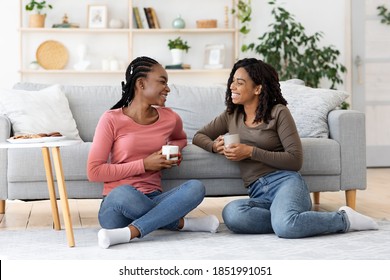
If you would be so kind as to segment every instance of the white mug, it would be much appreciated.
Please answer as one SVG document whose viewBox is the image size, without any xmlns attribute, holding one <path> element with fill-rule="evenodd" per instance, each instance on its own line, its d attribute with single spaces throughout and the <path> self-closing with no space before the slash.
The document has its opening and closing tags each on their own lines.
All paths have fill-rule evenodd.
<svg viewBox="0 0 390 280">
<path fill-rule="evenodd" d="M 227 147 L 232 144 L 240 143 L 240 139 L 239 134 L 227 134 L 223 136 L 224 142 L 224 146 Z"/>
<path fill-rule="evenodd" d="M 166 145 L 162 146 L 162 154 L 165 155 L 167 160 L 178 160 L 178 156 L 172 157 L 170 156 L 173 155 L 178 155 L 179 153 L 179 146 L 171 145 Z"/>
</svg>

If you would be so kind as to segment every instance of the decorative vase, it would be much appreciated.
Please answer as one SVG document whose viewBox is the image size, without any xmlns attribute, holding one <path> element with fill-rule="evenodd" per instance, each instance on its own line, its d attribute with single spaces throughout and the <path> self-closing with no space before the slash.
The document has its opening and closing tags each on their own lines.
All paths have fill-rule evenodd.
<svg viewBox="0 0 390 280">
<path fill-rule="evenodd" d="M 185 21 L 182 19 L 180 15 L 175 19 L 174 19 L 172 23 L 172 27 L 176 29 L 181 29 L 185 28 Z"/>
<path fill-rule="evenodd" d="M 182 64 L 183 62 L 183 56 L 184 50 L 180 49 L 171 49 L 172 59 L 172 63 L 173 65 Z"/>
<path fill-rule="evenodd" d="M 45 24 L 45 22 L 46 14 L 31 14 L 29 17 L 29 27 L 32 28 L 43 28 Z"/>
</svg>

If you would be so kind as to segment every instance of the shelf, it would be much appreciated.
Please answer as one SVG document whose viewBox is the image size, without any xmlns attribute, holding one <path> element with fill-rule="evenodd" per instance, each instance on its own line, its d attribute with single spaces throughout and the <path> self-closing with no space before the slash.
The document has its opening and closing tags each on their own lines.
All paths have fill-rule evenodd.
<svg viewBox="0 0 390 280">
<path fill-rule="evenodd" d="M 87 70 L 81 71 L 69 69 L 61 70 L 43 70 L 45 69 L 37 70 L 24 69 L 20 71 L 20 73 L 25 74 L 119 74 L 124 75 L 126 69 L 113 71 L 105 71 L 97 69 L 93 70 Z M 217 73 L 224 72 L 228 73 L 232 70 L 230 69 L 187 69 L 179 70 L 181 69 L 174 70 L 170 69 L 166 69 L 167 73 L 178 74 L 190 74 L 201 73 L 205 74 L 210 73 Z"/>
<path fill-rule="evenodd" d="M 123 29 L 119 29 L 101 28 L 102 29 L 95 28 L 97 29 L 89 28 L 29 28 L 23 27 L 25 28 L 20 28 L 19 31 L 26 33 L 127 33 L 131 32 L 131 29 L 121 28 Z"/>
<path fill-rule="evenodd" d="M 142 33 L 146 34 L 151 33 L 198 33 L 202 34 L 207 33 L 234 33 L 237 31 L 232 28 L 198 28 L 188 29 L 190 28 L 184 29 L 129 29 L 125 28 L 121 29 L 110 29 L 106 28 L 102 29 L 82 28 L 20 28 L 19 31 L 26 33 L 131 33 L 129 32 L 138 33 Z"/>
<path fill-rule="evenodd" d="M 82 71 L 69 69 L 59 70 L 47 70 L 41 69 L 43 70 L 35 70 L 25 69 L 20 71 L 20 73 L 25 74 L 120 74 L 124 74 L 126 70 L 125 69 L 121 70 L 111 71 L 105 71 L 97 69 L 95 70 L 84 70 Z"/>
<path fill-rule="evenodd" d="M 167 69 L 167 73 L 178 74 L 194 74 L 198 73 L 200 74 L 215 73 L 219 73 L 223 72 L 230 73 L 231 69 L 185 69 L 181 70 L 179 69 L 177 70 Z"/>
<path fill-rule="evenodd" d="M 226 28 L 228 29 L 222 28 L 194 28 L 192 29 L 186 28 L 184 29 L 132 29 L 133 34 L 134 33 L 168 33 L 202 33 L 200 34 L 209 33 L 235 33 L 236 31 L 235 29 L 231 28 Z"/>
<path fill-rule="evenodd" d="M 167 3 L 180 3 L 180 5 L 167 5 L 164 1 L 152 0 L 145 1 L 139 0 L 130 0 L 116 1 L 102 0 L 98 2 L 107 6 L 109 13 L 108 21 L 112 19 L 122 19 L 125 28 L 89 28 L 82 24 L 79 28 L 52 28 L 53 22 L 57 22 L 67 10 L 72 10 L 72 21 L 79 23 L 85 23 L 87 18 L 88 3 L 76 0 L 66 1 L 57 1 L 56 10 L 51 12 L 44 28 L 29 28 L 27 18 L 29 13 L 24 10 L 24 0 L 19 0 L 20 6 L 20 22 L 18 30 L 20 39 L 20 63 L 19 72 L 22 81 L 39 80 L 56 83 L 80 81 L 87 83 L 92 83 L 104 81 L 115 82 L 119 75 L 123 78 L 126 69 L 111 71 L 102 70 L 103 60 L 114 59 L 118 61 L 121 68 L 126 67 L 135 57 L 148 56 L 154 58 L 164 66 L 171 63 L 171 54 L 167 45 L 169 37 L 180 36 L 190 43 L 190 53 L 185 54 L 184 63 L 191 65 L 192 69 L 167 69 L 167 73 L 176 81 L 193 81 L 197 83 L 208 81 L 215 83 L 226 79 L 230 72 L 230 68 L 239 57 L 237 20 L 229 14 L 230 19 L 228 24 L 224 21 L 227 17 L 225 7 L 235 5 L 237 0 L 210 1 L 204 0 L 201 6 L 195 8 L 191 7 L 191 1 L 173 0 Z M 68 51 L 69 56 L 67 64 L 64 69 L 54 70 L 46 70 L 42 68 L 35 70 L 29 68 L 30 63 L 36 60 L 36 49 L 46 40 L 56 40 L 62 43 Z M 141 29 L 134 28 L 132 8 L 136 6 L 153 6 L 159 16 L 160 22 L 162 28 L 154 29 L 147 28 Z M 224 69 L 205 69 L 206 46 L 224 44 Z M 185 29 L 173 29 L 171 23 L 181 9 L 186 8 L 191 8 L 187 14 L 186 20 L 188 24 Z M 216 17 L 220 25 L 216 28 L 197 28 L 194 24 L 197 19 Z M 80 45 L 86 49 L 85 59 L 90 62 L 89 69 L 82 71 L 72 69 L 80 59 Z"/>
</svg>

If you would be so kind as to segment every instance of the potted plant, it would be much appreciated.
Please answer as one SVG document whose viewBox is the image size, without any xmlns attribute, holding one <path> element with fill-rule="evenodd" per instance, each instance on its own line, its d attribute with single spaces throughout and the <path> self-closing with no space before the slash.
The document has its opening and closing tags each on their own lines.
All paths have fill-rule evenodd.
<svg viewBox="0 0 390 280">
<path fill-rule="evenodd" d="M 44 27 L 45 23 L 46 14 L 43 13 L 43 10 L 48 9 L 52 9 L 52 5 L 47 3 L 46 1 L 40 1 L 40 2 L 33 0 L 31 0 L 25 7 L 26 11 L 34 11 L 35 13 L 30 15 L 29 18 L 29 27 L 36 27 L 40 28 Z"/>
<path fill-rule="evenodd" d="M 182 64 L 183 62 L 183 53 L 185 52 L 187 53 L 190 47 L 187 42 L 182 40 L 181 37 L 177 37 L 177 38 L 173 40 L 169 39 L 168 44 L 169 50 L 171 51 L 172 57 L 172 64 Z"/>
</svg>

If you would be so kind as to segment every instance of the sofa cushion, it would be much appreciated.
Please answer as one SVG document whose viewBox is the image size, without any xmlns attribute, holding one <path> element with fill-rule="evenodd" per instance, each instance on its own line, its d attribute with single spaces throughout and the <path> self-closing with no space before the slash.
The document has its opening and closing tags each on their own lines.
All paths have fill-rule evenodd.
<svg viewBox="0 0 390 280">
<path fill-rule="evenodd" d="M 117 103 L 121 97 L 121 86 L 72 86 L 64 85 L 62 87 L 67 97 L 75 119 L 80 132 L 80 136 L 85 141 L 90 143 L 93 139 L 95 129 L 99 120 L 103 113 Z"/>
<path fill-rule="evenodd" d="M 180 115 L 183 121 L 184 130 L 187 134 L 188 141 L 191 142 L 195 133 L 206 124 L 213 120 L 217 116 L 225 110 L 225 105 L 224 101 L 225 97 L 225 87 L 221 86 L 209 86 L 209 87 L 181 85 L 177 84 L 169 85 L 171 90 L 166 101 L 166 106 L 171 108 Z"/>
<path fill-rule="evenodd" d="M 301 138 L 329 138 L 329 130 L 327 120 L 328 113 L 332 110 L 341 105 L 341 104 L 348 96 L 347 92 L 321 88 L 312 88 L 286 81 L 280 83 L 283 96 L 287 100 L 289 109 L 296 123 L 299 134 Z"/>
<path fill-rule="evenodd" d="M 189 143 L 182 151 L 183 160 L 179 166 L 164 170 L 162 178 L 165 179 L 190 179 L 219 178 L 240 178 L 240 172 L 238 166 L 235 162 L 228 161 L 225 157 L 219 154 L 210 153 L 195 145 Z"/>
<path fill-rule="evenodd" d="M 121 89 L 120 85 L 116 86 L 90 86 L 68 85 L 61 85 L 61 89 L 65 94 L 68 100 L 70 108 L 79 130 L 80 136 L 83 141 L 89 142 L 93 141 L 93 137 L 96 126 L 100 117 L 104 112 L 112 107 L 121 97 Z M 15 84 L 14 89 L 21 89 L 33 91 L 43 89 L 50 85 L 43 84 L 24 82 Z"/>
<path fill-rule="evenodd" d="M 171 169 L 164 170 L 162 178 L 170 180 L 177 179 L 189 179 L 232 178 L 240 178 L 240 172 L 237 163 L 228 160 L 222 155 L 208 152 L 193 144 L 190 144 L 182 150 L 183 160 L 179 167 L 175 167 Z M 330 139 L 324 139 L 302 138 L 303 152 L 303 165 L 300 171 L 303 175 L 337 175 L 341 174 L 340 147 L 337 141 Z"/>
<path fill-rule="evenodd" d="M 4 114 L 11 120 L 14 135 L 29 134 L 48 133 L 58 131 L 63 135 L 70 139 L 80 139 L 79 133 L 65 94 L 61 90 L 59 85 L 55 85 L 38 91 L 14 90 L 0 90 L 0 113 Z"/>
</svg>

